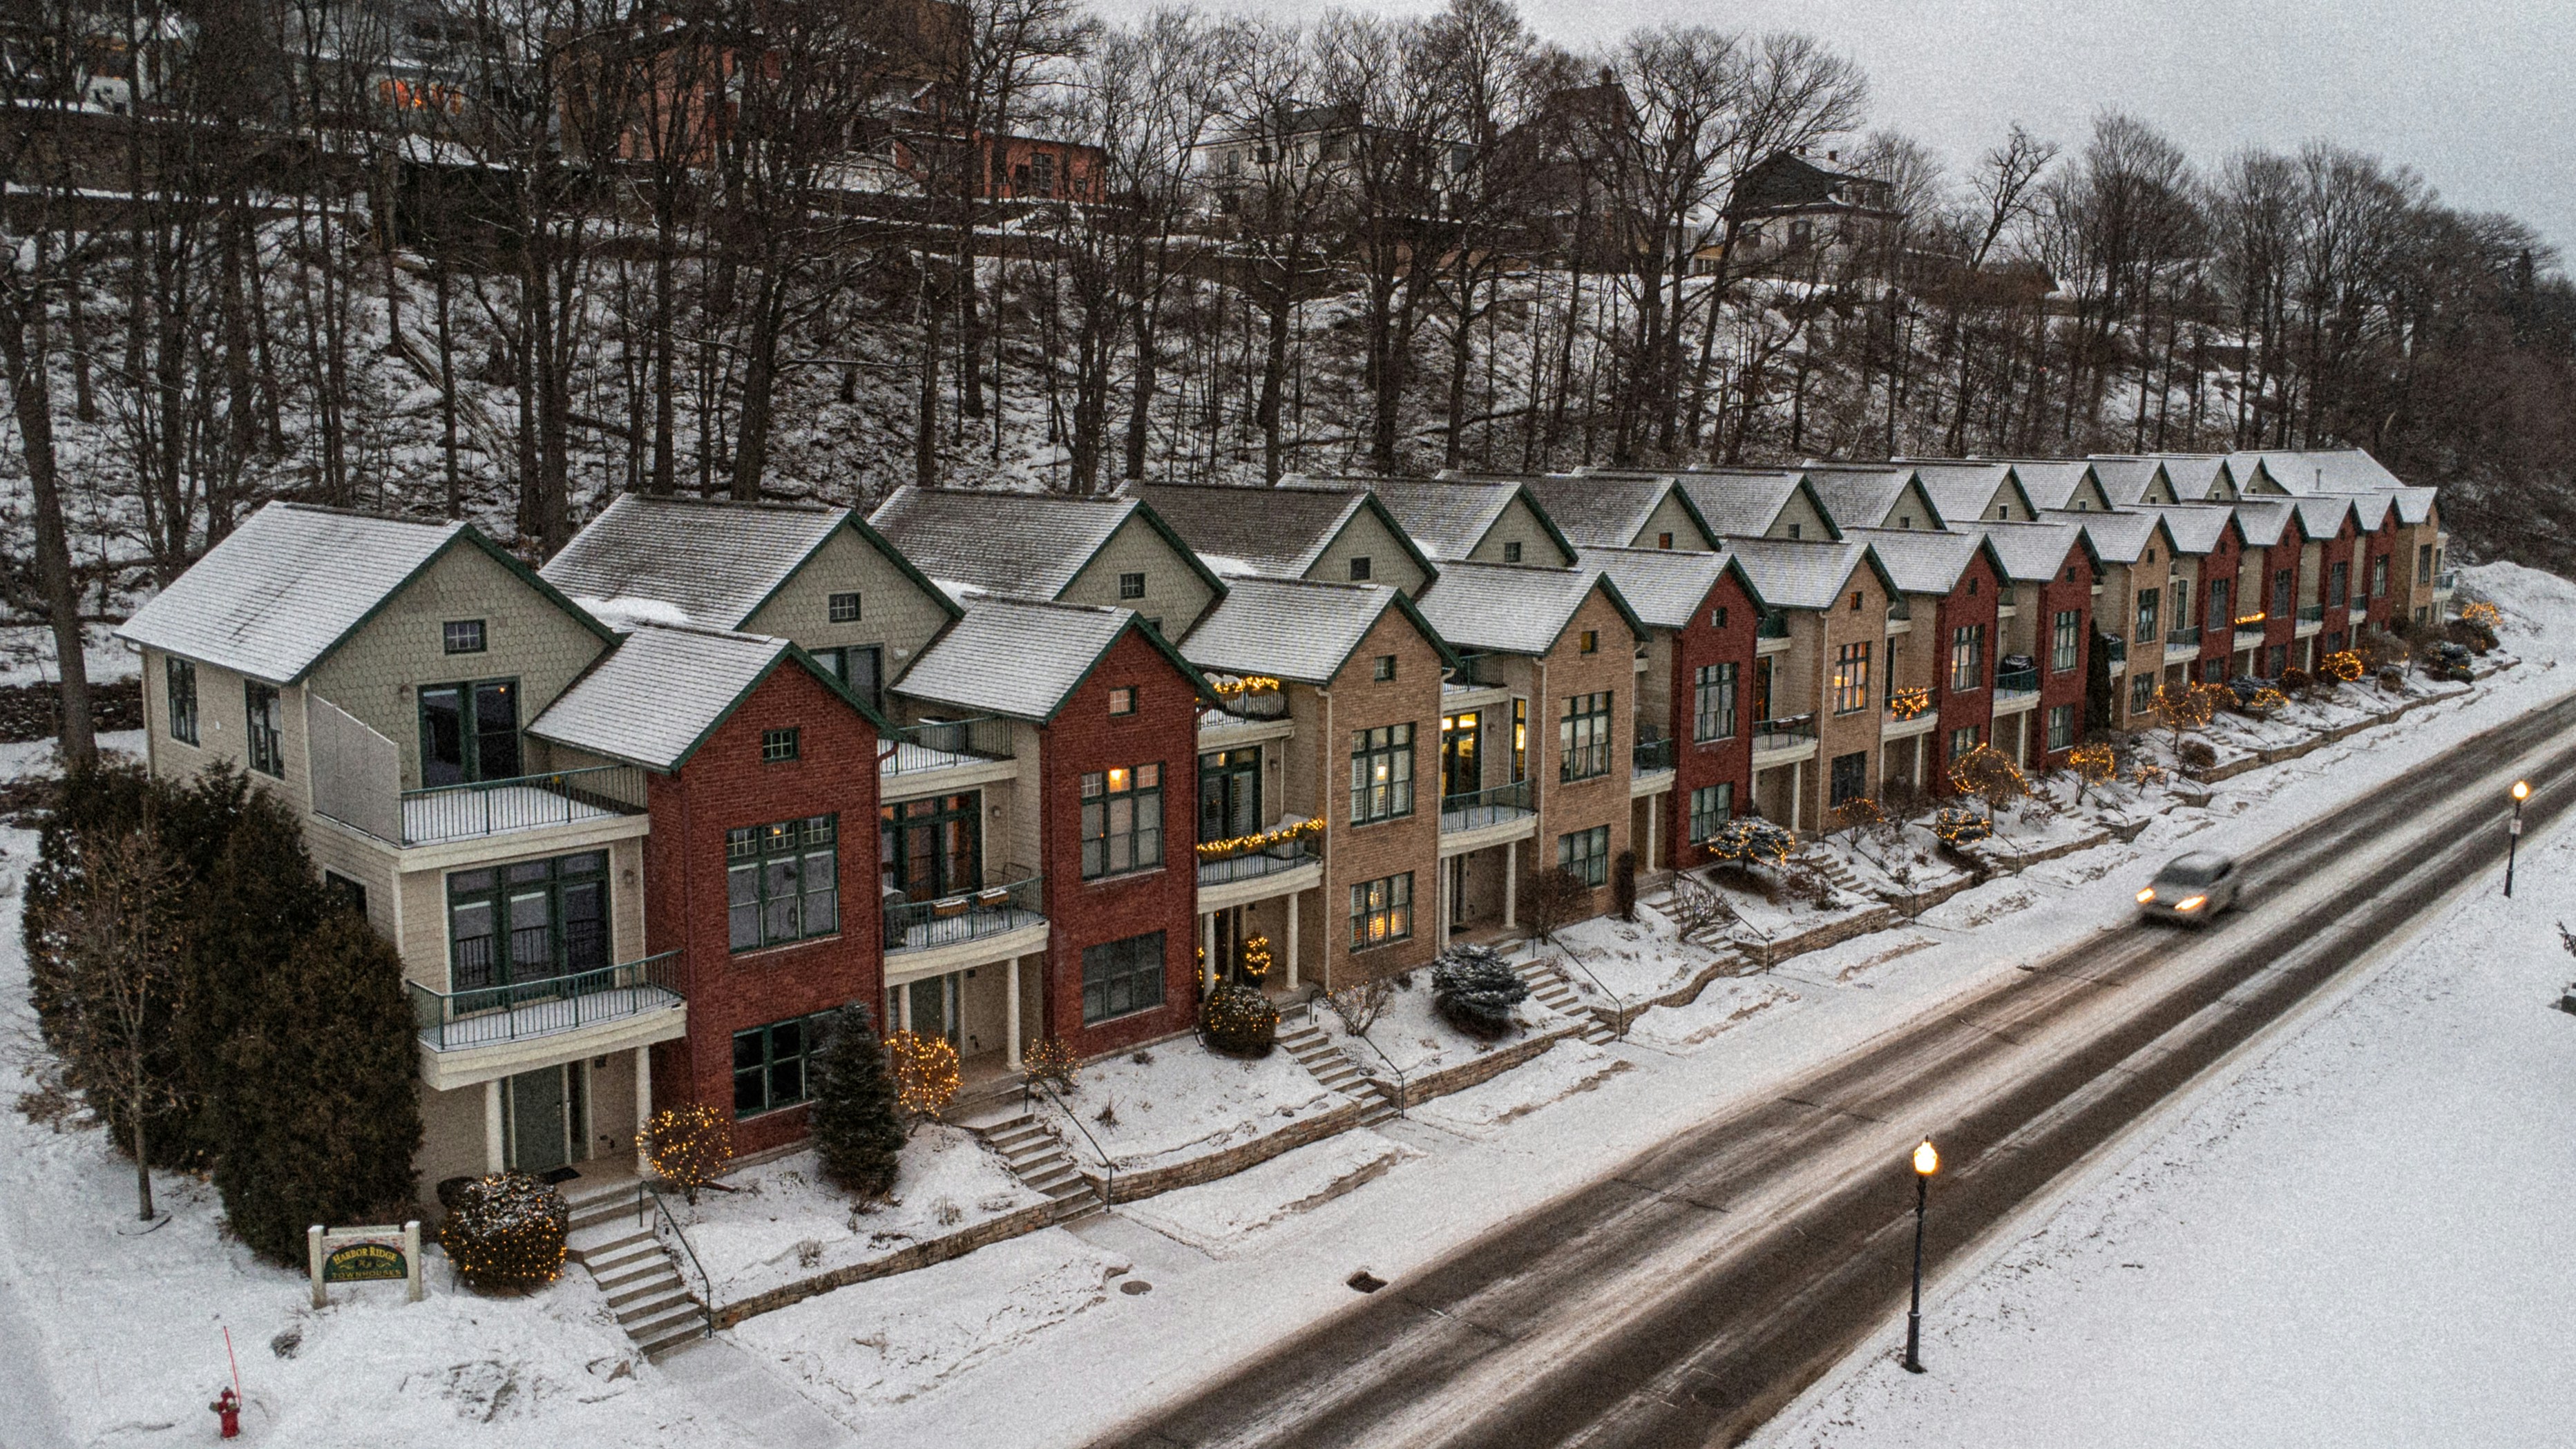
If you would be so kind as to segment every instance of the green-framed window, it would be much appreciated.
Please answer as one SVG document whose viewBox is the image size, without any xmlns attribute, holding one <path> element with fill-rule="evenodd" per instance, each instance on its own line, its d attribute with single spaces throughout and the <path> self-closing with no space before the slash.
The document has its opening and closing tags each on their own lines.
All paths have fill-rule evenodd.
<svg viewBox="0 0 2576 1449">
<path fill-rule="evenodd" d="M 1589 886 L 1598 887 L 1607 882 L 1609 828 L 1605 825 L 1561 835 L 1559 839 L 1559 866 L 1573 872 Z"/>
<path fill-rule="evenodd" d="M 607 852 L 589 851 L 561 857 L 453 872 L 447 876 L 451 990 L 466 991 L 600 970 L 612 964 Z"/>
<path fill-rule="evenodd" d="M 1413 812 L 1414 726 L 1409 722 L 1352 731 L 1351 741 L 1350 784 L 1350 822 L 1355 825 L 1408 816 Z"/>
<path fill-rule="evenodd" d="M 800 732 L 797 726 L 763 730 L 761 742 L 761 759 L 763 763 L 795 762 L 800 756 Z"/>
<path fill-rule="evenodd" d="M 2082 624 L 2080 612 L 2076 610 L 2060 610 L 2055 613 L 2052 626 L 2052 648 L 2051 667 L 2054 672 L 2067 672 L 2076 668 L 2080 660 Z"/>
<path fill-rule="evenodd" d="M 1694 740 L 1708 742 L 1732 737 L 1736 731 L 1738 665 L 1732 661 L 1699 666 L 1694 672 Z"/>
<path fill-rule="evenodd" d="M 193 662 L 174 655 L 165 657 L 165 678 L 169 732 L 174 739 L 192 745 L 201 744 L 198 708 L 198 681 L 196 668 Z"/>
<path fill-rule="evenodd" d="M 829 1012 L 779 1021 L 733 1033 L 734 1103 L 737 1118 L 744 1118 L 804 1103 L 810 1096 L 809 1062 L 823 1047 L 830 1016 Z"/>
<path fill-rule="evenodd" d="M 822 815 L 726 831 L 729 949 L 738 952 L 830 935 L 838 931 L 837 815 Z"/>
<path fill-rule="evenodd" d="M 813 651 L 814 657 L 839 679 L 855 696 L 878 708 L 883 706 L 883 645 L 852 645 L 823 648 Z"/>
<path fill-rule="evenodd" d="M 1166 936 L 1162 930 L 1084 948 L 1082 953 L 1083 1019 L 1086 1026 L 1161 1006 L 1165 998 Z"/>
<path fill-rule="evenodd" d="M 2047 750 L 2053 752 L 2073 748 L 2075 732 L 2075 705 L 2061 704 L 2049 708 L 2046 729 Z"/>
<path fill-rule="evenodd" d="M 418 688 L 422 788 L 515 778 L 523 773 L 519 730 L 518 681 L 508 679 L 431 684 Z"/>
<path fill-rule="evenodd" d="M 1566 697 L 1560 719 L 1560 780 L 1575 781 L 1601 776 L 1610 773 L 1613 740 L 1612 691 L 1598 691 Z"/>
<path fill-rule="evenodd" d="M 1732 782 L 1721 783 L 1695 788 L 1691 793 L 1689 804 L 1689 839 L 1694 842 L 1706 841 L 1714 836 L 1718 829 L 1730 822 L 1732 817 Z"/>
<path fill-rule="evenodd" d="M 1159 762 L 1086 773 L 1081 778 L 1082 878 L 1089 879 L 1162 866 L 1164 857 L 1163 806 Z"/>
<path fill-rule="evenodd" d="M 1410 938 L 1413 875 L 1408 872 L 1350 886 L 1351 947 L 1354 951 Z"/>
<path fill-rule="evenodd" d="M 280 694 L 276 687 L 254 680 L 245 682 L 245 708 L 248 763 L 251 769 L 279 778 L 283 778 L 282 709 Z"/>
</svg>

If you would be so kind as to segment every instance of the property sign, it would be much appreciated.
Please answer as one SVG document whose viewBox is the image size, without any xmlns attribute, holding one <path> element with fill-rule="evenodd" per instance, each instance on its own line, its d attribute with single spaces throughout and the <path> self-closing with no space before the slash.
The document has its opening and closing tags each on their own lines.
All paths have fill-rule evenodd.
<svg viewBox="0 0 2576 1449">
<path fill-rule="evenodd" d="M 423 1295 L 420 1265 L 420 1226 L 416 1219 L 397 1226 L 388 1225 L 331 1230 L 319 1224 L 308 1228 L 308 1258 L 313 1304 L 317 1309 L 327 1304 L 326 1284 L 375 1281 L 405 1281 L 409 1301 L 419 1301 Z"/>
</svg>

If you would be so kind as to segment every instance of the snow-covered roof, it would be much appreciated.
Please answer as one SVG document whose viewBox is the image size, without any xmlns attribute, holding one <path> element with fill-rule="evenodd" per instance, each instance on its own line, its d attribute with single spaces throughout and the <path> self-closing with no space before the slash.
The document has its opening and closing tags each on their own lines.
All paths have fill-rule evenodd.
<svg viewBox="0 0 2576 1449">
<path fill-rule="evenodd" d="M 1642 638 L 1644 626 L 1616 587 L 1598 567 L 1582 566 L 1560 569 L 1458 562 L 1445 565 L 1439 579 L 1420 597 L 1419 608 L 1439 635 L 1459 650 L 1536 655 L 1548 653 L 1594 589 L 1601 589 Z"/>
<path fill-rule="evenodd" d="M 1321 686 L 1332 681 L 1389 608 L 1407 613 L 1438 646 L 1437 636 L 1398 589 L 1380 585 L 1249 577 L 1237 580 L 1227 597 L 1196 628 L 1181 653 L 1202 670 L 1240 675 L 1257 674 Z"/>
<path fill-rule="evenodd" d="M 1798 469 L 1709 469 L 1677 474 L 1678 484 L 1714 532 L 1723 538 L 1760 538 L 1766 534 L 1792 496 L 1805 487 L 1829 527 L 1833 527 L 1831 516 Z"/>
<path fill-rule="evenodd" d="M 1731 553 L 1770 609 L 1816 610 L 1833 607 L 1854 571 L 1867 563 L 1885 572 L 1867 544 L 1855 541 L 1780 540 L 1750 537 L 1730 541 Z"/>
<path fill-rule="evenodd" d="M 1900 465 L 1830 465 L 1810 463 L 1802 470 L 1838 530 L 1878 528 L 1887 523 L 1915 475 L 1912 468 Z M 1923 521 L 1922 526 L 1930 529 L 1942 526 L 1939 517 Z"/>
<path fill-rule="evenodd" d="M 1649 548 L 1602 547 L 1580 549 L 1580 568 L 1597 569 L 1609 578 L 1642 622 L 1652 628 L 1679 629 L 1688 626 L 1718 580 L 1732 572 L 1758 609 L 1763 601 L 1730 554 Z"/>
<path fill-rule="evenodd" d="M 2353 513 L 2353 504 L 2347 496 L 2310 494 L 2293 499 L 2293 505 L 2299 514 L 2304 531 L 2311 538 L 2326 539 L 2334 537 L 2340 530 L 2346 518 Z"/>
<path fill-rule="evenodd" d="M 1951 533 L 1895 529 L 1855 529 L 1846 531 L 1845 542 L 1868 545 L 1902 594 L 1946 595 L 1956 588 L 1968 565 L 1985 542 L 1971 524 Z"/>
<path fill-rule="evenodd" d="M 2046 582 L 2057 577 L 2070 553 L 2088 542 L 2083 528 L 2071 518 L 2102 516 L 2088 512 L 2035 521 L 1987 521 L 1974 525 L 1992 548 L 2005 578 L 2012 582 Z"/>
<path fill-rule="evenodd" d="M 2241 484 L 2256 468 L 2290 494 L 2381 491 L 2403 487 L 2405 483 L 2364 449 L 2352 448 L 2290 451 L 2248 451 L 2228 455 L 2227 461 Z"/>
<path fill-rule="evenodd" d="M 2163 529 L 2162 519 L 2153 511 L 2123 510 L 2106 513 L 2060 511 L 2045 512 L 2042 521 L 2074 524 L 2083 530 L 2097 557 L 2107 562 L 2130 564 L 2139 562 L 2148 546 Z"/>
<path fill-rule="evenodd" d="M 1155 644 L 1196 687 L 1205 687 L 1196 670 L 1128 609 L 971 594 L 964 599 L 965 616 L 923 651 L 894 687 L 896 692 L 912 700 L 1044 723 L 1052 719 L 1068 697 L 1126 631 L 1133 627 Z"/>
<path fill-rule="evenodd" d="M 595 611 L 622 623 L 694 623 L 716 628 L 739 628 L 842 527 L 849 526 L 908 573 L 911 565 L 847 509 L 783 503 L 749 503 L 625 494 L 587 525 L 540 572 L 547 580 Z M 915 574 L 926 593 L 938 593 Z"/>
<path fill-rule="evenodd" d="M 2248 546 L 2267 547 L 2280 543 L 2291 531 L 2296 511 L 2289 500 L 2277 497 L 2259 498 L 2248 496 L 2230 505 Z"/>
<path fill-rule="evenodd" d="M 2011 468 L 2007 464 L 1986 460 L 1916 460 L 1908 464 L 1944 519 L 1954 523 L 1982 518 L 1993 497 L 2011 479 Z"/>
<path fill-rule="evenodd" d="M 1517 480 L 1405 479 L 1291 476 L 1282 480 L 1281 487 L 1340 489 L 1356 486 L 1367 487 L 1396 519 L 1402 531 L 1433 559 L 1463 559 L 1483 540 L 1515 499 L 1526 499 L 1539 521 L 1570 558 L 1573 550 L 1534 496 Z"/>
<path fill-rule="evenodd" d="M 2042 510 L 2065 508 L 2091 471 L 2091 462 L 2083 459 L 2018 459 L 2010 461 L 2011 470 L 2034 506 Z"/>
<path fill-rule="evenodd" d="M 446 549 L 460 543 L 479 548 L 605 638 L 609 632 L 467 523 L 417 521 L 289 502 L 272 502 L 253 514 L 169 586 L 144 604 L 116 632 L 133 642 L 278 684 L 296 683 Z"/>
<path fill-rule="evenodd" d="M 784 639 L 709 628 L 648 625 L 634 631 L 555 700 L 527 727 L 531 736 L 664 772 L 680 768 L 739 702 L 782 661 L 796 660 L 862 714 L 870 713 Z"/>
<path fill-rule="evenodd" d="M 1084 498 L 984 489 L 923 488 L 907 485 L 896 490 L 867 521 L 929 577 L 1003 595 L 1049 600 L 1061 594 L 1130 518 L 1142 517 L 1219 596 L 1226 586 L 1152 510 L 1133 497 Z"/>
<path fill-rule="evenodd" d="M 1588 473 L 1538 477 L 1527 480 L 1528 488 L 1546 514 L 1577 549 L 1625 547 L 1635 541 L 1668 496 L 1677 496 L 1704 536 L 1682 545 L 1704 549 L 1716 546 L 1697 510 L 1669 475 Z"/>
<path fill-rule="evenodd" d="M 1398 521 L 1367 488 L 1314 485 L 1292 488 L 1211 484 L 1130 484 L 1124 493 L 1143 502 L 1219 575 L 1250 574 L 1301 577 L 1359 513 L 1374 510 L 1426 574 L 1434 570 Z"/>
<path fill-rule="evenodd" d="M 2176 550 L 2187 555 L 2206 555 L 2218 546 L 2235 515 L 2232 505 L 2203 503 L 2181 503 L 2153 506 L 2147 510 L 2162 518 Z"/>
<path fill-rule="evenodd" d="M 2436 500 L 2435 488 L 2410 486 L 2395 490 L 2392 495 L 2400 522 L 2409 525 L 2420 525 L 2431 520 Z"/>
<path fill-rule="evenodd" d="M 2362 494 L 2348 495 L 2355 511 L 2356 527 L 2365 532 L 2376 532 L 2388 526 L 2396 511 L 2397 499 L 2395 492 L 2374 492 Z"/>
</svg>

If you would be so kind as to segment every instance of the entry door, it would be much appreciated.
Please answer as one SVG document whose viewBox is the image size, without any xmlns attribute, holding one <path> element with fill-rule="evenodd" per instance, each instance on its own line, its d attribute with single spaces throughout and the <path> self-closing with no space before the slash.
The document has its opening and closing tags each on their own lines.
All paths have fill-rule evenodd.
<svg viewBox="0 0 2576 1449">
<path fill-rule="evenodd" d="M 507 1080 L 509 1167 L 522 1172 L 544 1173 L 566 1165 L 572 1160 L 571 1148 L 573 1101 L 566 1082 L 570 1067 L 560 1066 L 514 1075 Z"/>
<path fill-rule="evenodd" d="M 920 979 L 898 989 L 909 993 L 910 1030 L 921 1037 L 942 1037 L 954 1047 L 960 1043 L 958 990 L 961 978 L 956 972 L 945 975 Z"/>
<path fill-rule="evenodd" d="M 1472 794 L 1481 789 L 1480 745 L 1481 712 L 1469 712 L 1443 718 L 1442 723 L 1442 793 L 1444 798 Z"/>
<path fill-rule="evenodd" d="M 1256 747 L 1204 754 L 1200 758 L 1199 783 L 1200 809 L 1199 840 L 1216 841 L 1259 833 L 1262 825 L 1260 795 L 1260 749 Z"/>
<path fill-rule="evenodd" d="M 1771 701 L 1773 666 L 1773 657 L 1765 656 L 1756 660 L 1753 676 L 1752 716 L 1757 725 L 1772 718 Z"/>
<path fill-rule="evenodd" d="M 885 889 L 917 902 L 979 889 L 982 884 L 980 837 L 981 815 L 980 791 L 891 804 L 881 808 L 880 852 Z"/>
</svg>

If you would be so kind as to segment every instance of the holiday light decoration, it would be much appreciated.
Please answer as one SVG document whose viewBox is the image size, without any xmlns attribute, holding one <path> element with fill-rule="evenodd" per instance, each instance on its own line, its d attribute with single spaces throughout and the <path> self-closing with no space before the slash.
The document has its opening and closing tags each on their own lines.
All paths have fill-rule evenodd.
<svg viewBox="0 0 2576 1449">
<path fill-rule="evenodd" d="M 1267 1055 L 1275 1041 L 1278 1012 L 1261 991 L 1250 986 L 1232 982 L 1221 984 L 1211 993 L 1202 1008 L 1201 1021 L 1208 1043 L 1218 1050 L 1237 1055 L 1256 1056 Z"/>
<path fill-rule="evenodd" d="M 2068 762 L 2082 788 L 2097 788 L 2111 782 L 2117 774 L 2117 756 L 2109 744 L 2095 743 L 2078 746 L 2069 752 Z"/>
<path fill-rule="evenodd" d="M 1274 963 L 1270 942 L 1266 935 L 1255 935 L 1243 941 L 1241 949 L 1241 971 L 1244 977 L 1257 983 L 1266 978 Z"/>
<path fill-rule="evenodd" d="M 731 1121 L 728 1115 L 702 1103 L 656 1111 L 646 1126 L 647 1158 L 663 1178 L 681 1189 L 692 1204 L 700 1187 L 720 1177 L 732 1162 Z"/>
<path fill-rule="evenodd" d="M 900 1030 L 887 1038 L 887 1047 L 896 1076 L 899 1106 L 917 1119 L 939 1119 L 960 1087 L 957 1050 L 943 1037 Z"/>
<path fill-rule="evenodd" d="M 1029 1082 L 1051 1084 L 1064 1092 L 1073 1090 L 1076 1083 L 1076 1058 L 1070 1046 L 1060 1037 L 1046 1036 L 1031 1045 L 1023 1056 L 1023 1075 Z"/>
<path fill-rule="evenodd" d="M 1932 706 L 1931 692 L 1925 688 L 1911 688 L 1893 691 L 1888 698 L 1888 707 L 1894 718 L 1900 722 L 1913 720 L 1930 711 Z"/>
<path fill-rule="evenodd" d="M 1323 833 L 1324 822 L 1320 816 L 1288 824 L 1266 832 L 1214 841 L 1200 842 L 1194 847 L 1199 860 L 1212 861 L 1265 850 Z"/>
<path fill-rule="evenodd" d="M 1990 838 L 1994 831 L 1990 820 L 1976 812 L 1959 807 L 1945 807 L 1936 812 L 1931 829 L 1942 843 L 1955 847 Z"/>
<path fill-rule="evenodd" d="M 1717 829 L 1702 845 L 1711 859 L 1750 865 L 1767 862 L 1776 866 L 1784 864 L 1798 844 L 1793 832 L 1772 822 L 1756 818 L 1745 818 L 1731 821 Z"/>
<path fill-rule="evenodd" d="M 2288 696 L 2277 688 L 2263 687 L 2256 690 L 2246 701 L 2244 707 L 2248 713 L 2258 716 L 2267 715 L 2289 704 Z"/>
<path fill-rule="evenodd" d="M 2465 622 L 2493 631 L 2501 622 L 2501 611 L 2495 604 L 2483 601 L 2466 604 L 2460 609 L 2458 617 Z"/>
<path fill-rule="evenodd" d="M 2150 786 L 2163 783 L 2168 777 L 2168 772 L 2161 766 L 2147 760 L 2139 760 L 2133 765 L 2132 778 L 2134 787 L 2142 792 Z"/>
<path fill-rule="evenodd" d="M 1211 687 L 1220 697 L 1229 698 L 1250 694 L 1277 693 L 1281 687 L 1281 681 L 1275 677 L 1256 676 L 1220 677 L 1210 681 Z"/>
<path fill-rule="evenodd" d="M 461 1277 L 478 1288 L 525 1287 L 551 1282 L 561 1273 L 571 1215 L 564 1199 L 550 1184 L 523 1172 L 489 1175 L 464 1184 L 439 1232 L 440 1244 Z"/>
<path fill-rule="evenodd" d="M 2320 662 L 2318 674 L 2340 683 L 2357 682 L 2365 672 L 2364 663 L 2359 653 L 2353 650 L 2341 650 L 2329 654 Z"/>
</svg>

